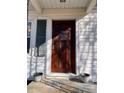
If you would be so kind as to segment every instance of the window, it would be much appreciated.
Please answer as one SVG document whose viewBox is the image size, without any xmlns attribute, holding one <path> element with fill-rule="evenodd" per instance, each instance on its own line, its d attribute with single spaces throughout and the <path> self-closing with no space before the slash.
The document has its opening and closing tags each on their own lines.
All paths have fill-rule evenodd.
<svg viewBox="0 0 124 93">
<path fill-rule="evenodd" d="M 28 22 L 27 25 L 27 53 L 29 53 L 30 45 L 31 32 L 31 22 Z"/>
</svg>

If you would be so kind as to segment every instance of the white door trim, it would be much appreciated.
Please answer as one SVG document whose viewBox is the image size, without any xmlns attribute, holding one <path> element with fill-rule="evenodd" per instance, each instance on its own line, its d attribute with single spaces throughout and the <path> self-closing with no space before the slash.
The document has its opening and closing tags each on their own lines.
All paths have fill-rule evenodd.
<svg viewBox="0 0 124 93">
<path fill-rule="evenodd" d="M 47 62 L 46 69 L 46 74 L 48 77 L 51 76 L 56 76 L 57 77 L 62 76 L 66 77 L 67 76 L 68 78 L 69 74 L 72 74 L 70 73 L 57 73 L 51 72 L 51 65 L 52 59 L 51 61 L 52 55 L 51 57 L 52 53 L 52 19 L 48 19 L 47 23 L 48 21 L 47 26 L 47 35 L 46 33 L 47 37 L 46 35 L 47 39 L 47 57 L 46 64 Z M 76 52 L 75 53 L 75 58 L 76 56 L 75 61 L 75 65 L 76 63 L 75 67 L 76 65 L 75 70 L 77 75 L 78 73 L 79 72 L 77 68 L 78 68 L 78 62 L 77 64 L 78 60 L 78 52 L 79 54 L 78 50 L 79 52 L 78 48 L 79 50 L 78 46 L 79 48 L 78 44 L 79 46 L 78 42 L 79 44 L 78 40 L 79 36 L 78 38 L 77 24 L 77 20 L 75 18 L 75 40 L 76 40 L 75 45 L 76 43 L 75 48 Z M 64 19 L 67 20 L 74 20 L 74 19 Z M 63 19 L 58 19 L 61 20 L 65 20 Z"/>
<path fill-rule="evenodd" d="M 72 73 L 66 73 L 68 74 L 64 73 L 55 73 L 51 72 L 51 64 L 52 60 L 51 62 L 52 55 L 51 57 L 52 53 L 52 20 L 56 20 L 51 18 L 45 17 L 38 17 L 37 20 L 40 19 L 42 19 L 47 21 L 46 30 L 46 39 L 47 49 L 46 58 L 46 62 L 44 63 L 46 63 L 44 67 L 45 67 L 45 73 L 44 73 L 47 77 L 51 76 L 49 77 L 54 76 L 59 77 L 60 76 L 64 76 L 62 77 L 70 76 L 68 75 Z M 78 38 L 79 32 L 78 30 L 77 27 L 78 29 L 77 24 L 78 26 L 77 21 L 79 19 L 75 19 L 75 25 L 76 26 L 75 33 L 75 38 L 76 42 L 74 43 L 76 44 L 75 51 L 76 49 L 75 55 L 76 59 L 75 60 L 76 64 L 75 62 L 76 65 L 75 70 L 76 70 L 76 74 L 79 74 L 78 63 L 79 59 L 79 55 L 78 57 L 79 54 L 78 55 L 79 52 L 78 48 L 79 50 L 78 46 L 79 48 L 78 44 L 79 46 L 79 41 L 78 43 L 79 39 L 78 41 L 79 36 Z M 66 19 L 60 18 L 62 19 L 56 19 L 59 20 L 74 20 L 74 19 Z"/>
</svg>

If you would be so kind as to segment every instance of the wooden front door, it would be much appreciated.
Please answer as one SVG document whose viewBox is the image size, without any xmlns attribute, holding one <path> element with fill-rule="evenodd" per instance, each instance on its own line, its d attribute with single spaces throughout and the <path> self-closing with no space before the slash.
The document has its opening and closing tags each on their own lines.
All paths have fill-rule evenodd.
<svg viewBox="0 0 124 93">
<path fill-rule="evenodd" d="M 72 21 L 68 20 L 70 21 L 53 21 L 52 24 L 52 58 L 51 71 L 54 72 L 67 73 L 71 72 L 69 73 L 75 73 L 75 20 L 70 20 Z"/>
</svg>

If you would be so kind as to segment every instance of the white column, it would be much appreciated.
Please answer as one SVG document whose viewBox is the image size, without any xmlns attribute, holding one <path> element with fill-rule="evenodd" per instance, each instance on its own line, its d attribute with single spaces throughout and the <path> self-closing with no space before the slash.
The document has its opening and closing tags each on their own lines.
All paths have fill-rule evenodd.
<svg viewBox="0 0 124 93">
<path fill-rule="evenodd" d="M 31 40 L 30 44 L 30 48 L 35 48 L 36 36 L 37 23 L 37 19 L 34 19 L 32 22 L 32 28 L 31 35 L 31 39 L 30 42 Z"/>
<path fill-rule="evenodd" d="M 52 48 L 52 20 L 51 19 L 47 19 L 47 22 L 46 35 L 47 48 L 47 52 L 46 63 L 46 73 L 48 76 L 51 72 L 51 58 L 52 50 L 51 52 Z"/>
</svg>

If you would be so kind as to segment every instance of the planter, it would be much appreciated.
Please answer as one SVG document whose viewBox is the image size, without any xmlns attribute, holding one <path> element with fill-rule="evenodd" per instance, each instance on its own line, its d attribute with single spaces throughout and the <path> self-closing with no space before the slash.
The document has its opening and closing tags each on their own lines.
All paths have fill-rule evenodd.
<svg viewBox="0 0 124 93">
<path fill-rule="evenodd" d="M 41 81 L 42 75 L 44 73 L 36 73 L 34 76 L 34 81 L 38 82 Z"/>
</svg>

